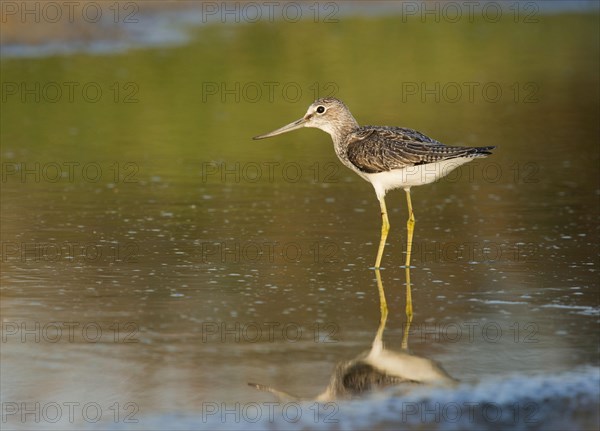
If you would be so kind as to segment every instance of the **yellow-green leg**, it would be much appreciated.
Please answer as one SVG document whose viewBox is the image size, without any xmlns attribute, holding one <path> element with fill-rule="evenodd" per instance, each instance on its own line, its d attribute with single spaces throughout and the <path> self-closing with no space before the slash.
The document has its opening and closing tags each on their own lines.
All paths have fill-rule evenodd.
<svg viewBox="0 0 600 431">
<path fill-rule="evenodd" d="M 411 293 L 410 269 L 410 267 L 407 266 L 405 270 L 406 272 L 406 311 L 408 326 L 411 323 L 413 316 L 412 298 Z"/>
<path fill-rule="evenodd" d="M 407 320 L 404 328 L 402 342 L 401 346 L 403 350 L 408 350 L 408 340 L 410 328 L 412 320 L 412 313 L 409 318 L 408 311 L 408 307 L 407 309 Z"/>
<path fill-rule="evenodd" d="M 380 267 L 384 249 L 390 226 L 388 218 L 386 206 L 385 202 L 384 197 L 380 197 L 380 203 L 382 219 L 382 223 L 381 236 L 375 267 L 377 269 L 381 268 Z"/>
<path fill-rule="evenodd" d="M 376 276 L 379 294 L 380 302 L 380 308 L 381 314 L 379 327 L 375 339 L 375 343 L 381 343 L 384 330 L 388 314 L 388 310 L 382 281 L 379 269 L 375 269 Z"/>
<path fill-rule="evenodd" d="M 410 188 L 406 188 L 406 192 L 409 217 L 407 224 L 407 248 L 405 265 L 406 275 L 406 312 L 409 322 L 412 321 L 413 314 L 411 290 L 410 273 L 410 265 L 415 219 L 412 206 L 410 192 Z"/>
</svg>

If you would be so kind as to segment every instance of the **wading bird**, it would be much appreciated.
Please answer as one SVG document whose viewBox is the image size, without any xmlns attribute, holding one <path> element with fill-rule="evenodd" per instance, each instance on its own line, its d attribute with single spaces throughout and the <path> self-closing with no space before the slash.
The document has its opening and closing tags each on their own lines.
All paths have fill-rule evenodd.
<svg viewBox="0 0 600 431">
<path fill-rule="evenodd" d="M 431 183 L 444 176 L 454 169 L 476 158 L 490 155 L 493 146 L 477 147 L 447 146 L 417 131 L 408 128 L 381 126 L 360 126 L 344 103 L 336 98 L 320 98 L 310 105 L 305 115 L 300 119 L 269 133 L 252 138 L 263 139 L 304 127 L 318 128 L 330 134 L 333 140 L 335 152 L 342 163 L 373 185 L 381 207 L 382 225 L 380 241 L 375 266 L 376 270 L 380 267 L 387 236 L 390 228 L 385 201 L 386 192 L 400 187 L 406 191 L 409 217 L 407 224 L 407 249 L 405 265 L 409 269 L 415 220 L 410 195 L 411 187 Z"/>
</svg>

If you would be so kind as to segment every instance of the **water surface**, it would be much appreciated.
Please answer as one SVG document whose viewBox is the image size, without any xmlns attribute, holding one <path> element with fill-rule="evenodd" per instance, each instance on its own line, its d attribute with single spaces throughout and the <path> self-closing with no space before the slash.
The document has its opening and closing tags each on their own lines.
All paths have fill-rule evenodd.
<svg viewBox="0 0 600 431">
<path fill-rule="evenodd" d="M 530 429 L 564 427 L 555 413 L 558 406 L 574 429 L 592 428 L 598 419 L 598 160 L 598 15 L 593 13 L 560 13 L 537 16 L 537 22 L 404 22 L 397 16 L 343 16 L 335 23 L 305 21 L 231 25 L 209 24 L 188 30 L 189 43 L 109 53 L 2 59 L 2 85 L 40 85 L 39 97 L 4 94 L 0 123 L 2 146 L 2 331 L 1 370 L 3 415 L 16 405 L 40 403 L 44 428 L 81 427 L 227 429 L 269 426 L 267 407 L 274 397 L 247 386 L 248 381 L 266 384 L 311 400 L 324 389 L 336 364 L 370 348 L 380 317 L 373 264 L 380 230 L 379 208 L 371 186 L 338 163 L 328 136 L 317 130 L 304 130 L 262 142 L 249 139 L 300 117 L 316 96 L 342 97 L 360 123 L 408 125 L 450 145 L 497 146 L 493 156 L 466 166 L 438 183 L 412 190 L 416 223 L 412 276 L 415 313 L 408 344 L 413 354 L 437 360 L 461 385 L 457 390 L 439 389 L 406 394 L 390 391 L 363 400 L 339 401 L 332 417 L 309 402 L 300 405 L 301 419 L 278 415 L 274 428 L 355 428 L 440 427 L 463 429 L 515 425 Z M 406 323 L 404 262 L 406 207 L 403 192 L 392 192 L 387 199 L 392 227 L 381 271 L 390 311 L 384 339 L 387 347 L 399 350 Z M 420 417 L 427 402 L 443 407 L 455 402 L 466 416 L 465 403 L 493 403 L 504 411 L 502 421 Z M 31 418 L 10 414 L 7 429 L 32 427 Z M 82 406 L 93 402 L 103 410 L 98 424 Z M 65 409 L 57 424 L 49 420 L 52 402 Z M 262 416 L 255 422 L 242 410 L 256 403 Z M 74 425 L 67 420 L 65 403 L 76 402 Z M 99 97 L 81 93 L 85 86 L 102 89 Z M 411 416 L 401 415 L 409 402 L 420 410 Z M 72 100 L 66 95 L 71 81 L 76 83 Z M 242 409 L 223 418 L 223 409 Z"/>
</svg>

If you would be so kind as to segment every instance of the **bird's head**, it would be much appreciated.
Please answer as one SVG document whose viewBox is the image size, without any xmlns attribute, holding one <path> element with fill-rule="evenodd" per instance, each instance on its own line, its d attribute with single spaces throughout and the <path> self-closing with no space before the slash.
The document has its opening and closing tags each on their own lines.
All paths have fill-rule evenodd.
<svg viewBox="0 0 600 431">
<path fill-rule="evenodd" d="M 304 127 L 318 128 L 334 136 L 345 129 L 357 127 L 358 124 L 345 104 L 337 98 L 321 98 L 312 103 L 303 117 L 287 125 L 268 133 L 254 137 L 255 140 L 267 138 L 271 137 Z"/>
</svg>

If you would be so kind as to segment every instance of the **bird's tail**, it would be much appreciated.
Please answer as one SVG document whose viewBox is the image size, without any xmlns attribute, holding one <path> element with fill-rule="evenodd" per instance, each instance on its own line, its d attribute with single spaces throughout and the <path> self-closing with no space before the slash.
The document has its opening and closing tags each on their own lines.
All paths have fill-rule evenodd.
<svg viewBox="0 0 600 431">
<path fill-rule="evenodd" d="M 479 154 L 485 154 L 486 156 L 490 156 L 488 155 L 492 154 L 492 150 L 497 147 L 491 146 L 489 147 L 477 147 L 476 149 Z"/>
<path fill-rule="evenodd" d="M 495 149 L 497 147 L 493 146 L 488 146 L 484 147 L 475 147 L 471 149 L 473 150 L 472 155 L 475 157 L 484 157 L 492 154 L 491 150 Z"/>
</svg>

